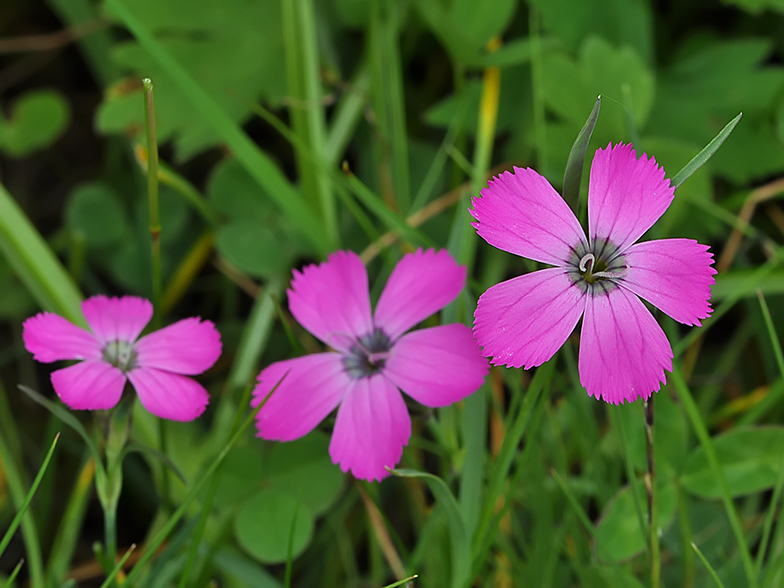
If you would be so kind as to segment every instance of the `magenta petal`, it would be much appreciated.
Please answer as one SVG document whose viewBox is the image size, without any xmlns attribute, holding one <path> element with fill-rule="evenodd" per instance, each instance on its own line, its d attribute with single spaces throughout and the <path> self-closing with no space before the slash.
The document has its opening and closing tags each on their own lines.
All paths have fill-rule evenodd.
<svg viewBox="0 0 784 588">
<path fill-rule="evenodd" d="M 128 371 L 127 375 L 137 394 L 141 403 L 147 411 L 161 418 L 177 421 L 191 421 L 201 415 L 209 402 L 209 394 L 203 386 L 189 377 L 152 368 L 138 368 Z"/>
<path fill-rule="evenodd" d="M 23 325 L 23 338 L 26 349 L 33 354 L 35 360 L 47 363 L 59 360 L 94 359 L 102 359 L 102 345 L 93 334 L 73 324 L 61 316 L 48 312 L 44 312 L 27 319 Z"/>
<path fill-rule="evenodd" d="M 318 265 L 309 265 L 303 268 L 301 272 L 294 271 L 290 290 L 288 290 L 289 308 L 296 319 L 311 333 L 333 348 L 344 351 L 350 348 L 351 342 L 349 338 L 356 339 L 372 332 L 372 326 L 367 273 L 359 257 L 351 251 L 338 251 L 329 255 L 327 261 Z"/>
<path fill-rule="evenodd" d="M 375 326 L 381 328 L 393 340 L 455 299 L 465 284 L 466 268 L 458 265 L 447 251 L 419 250 L 404 256 L 394 269 L 382 293 L 375 311 L 374 320 Z"/>
<path fill-rule="evenodd" d="M 482 384 L 489 368 L 487 360 L 483 358 L 469 328 L 461 324 L 449 324 L 407 333 L 396 342 L 383 370 L 384 375 L 421 404 L 432 407 L 449 405 L 462 399 L 478 389 Z"/>
<path fill-rule="evenodd" d="M 138 367 L 152 367 L 175 373 L 192 375 L 202 373 L 211 367 L 220 356 L 222 347 L 219 333 L 211 321 L 202 321 L 197 317 L 191 317 L 180 321 L 142 337 L 135 346 Z"/>
<path fill-rule="evenodd" d="M 708 317 L 711 312 L 709 300 L 716 270 L 712 267 L 713 257 L 707 246 L 690 239 L 666 239 L 635 244 L 624 253 L 628 269 L 621 282 L 621 286 L 643 298 L 679 322 L 690 325 L 701 325 L 700 320 Z"/>
<path fill-rule="evenodd" d="M 352 381 L 345 372 L 340 354 L 334 353 L 320 353 L 274 363 L 263 370 L 258 377 L 258 383 L 253 391 L 252 407 L 258 406 L 275 386 L 280 383 L 257 415 L 257 423 L 258 435 L 266 439 L 288 441 L 301 437 L 313 429 L 337 407 L 341 399 L 350 387 Z"/>
<path fill-rule="evenodd" d="M 109 409 L 115 406 L 120 400 L 126 379 L 121 370 L 104 361 L 99 361 L 88 360 L 69 367 L 57 370 L 51 373 L 51 380 L 55 391 L 63 402 L 72 409 L 83 410 L 96 410 Z"/>
<path fill-rule="evenodd" d="M 339 407 L 330 446 L 330 454 L 334 463 L 339 463 L 343 472 L 350 470 L 355 477 L 368 480 L 380 480 L 389 474 L 385 467 L 393 468 L 401 458 L 403 448 L 408 442 L 411 432 L 411 422 L 401 392 L 381 374 L 352 380 L 352 386 Z"/>
<path fill-rule="evenodd" d="M 580 380 L 589 395 L 616 404 L 648 397 L 660 388 L 660 384 L 666 382 L 664 370 L 672 371 L 672 350 L 664 332 L 642 302 L 633 294 L 619 287 L 606 294 L 588 296 L 582 330 L 579 357 Z"/>
<path fill-rule="evenodd" d="M 571 279 L 564 268 L 550 268 L 526 274 L 492 286 L 478 300 L 474 323 L 474 333 L 485 354 L 492 357 L 492 364 L 528 368 L 540 365 L 551 358 L 571 334 L 584 310 L 584 292 Z"/>
<path fill-rule="evenodd" d="M 85 300 L 82 304 L 82 309 L 86 320 L 91 329 L 102 342 L 119 341 L 134 342 L 153 316 L 153 307 L 149 300 L 133 296 L 109 297 L 98 295 Z"/>
<path fill-rule="evenodd" d="M 473 224 L 480 236 L 493 246 L 517 255 L 552 265 L 561 265 L 569 259 L 573 249 L 578 243 L 586 243 L 585 235 L 577 219 L 570 208 L 545 178 L 530 168 L 515 168 L 513 174 L 507 171 L 489 181 L 488 188 L 482 189 L 480 198 L 474 198 L 472 214 L 477 221 Z"/>
<path fill-rule="evenodd" d="M 668 208 L 674 196 L 674 189 L 666 178 L 664 170 L 653 158 L 648 159 L 644 154 L 639 160 L 631 145 L 620 144 L 597 150 L 592 165 L 590 175 L 588 203 L 589 233 L 592 243 L 599 239 L 608 239 L 622 250 L 638 240 Z"/>
</svg>

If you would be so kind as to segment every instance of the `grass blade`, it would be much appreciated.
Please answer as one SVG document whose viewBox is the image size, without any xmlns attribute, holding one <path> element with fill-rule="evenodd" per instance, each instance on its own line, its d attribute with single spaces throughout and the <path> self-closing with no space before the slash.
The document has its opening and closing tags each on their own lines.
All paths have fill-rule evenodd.
<svg viewBox="0 0 784 588">
<path fill-rule="evenodd" d="M 32 484 L 9 527 L 0 543 L 0 556 L 4 552 L 14 533 L 21 523 L 27 509 L 47 469 L 56 446 L 59 439 L 59 432 L 55 437 L 43 462 Z M 3 455 L 2 459 L 7 468 L 10 461 L 7 456 Z"/>
<path fill-rule="evenodd" d="M 731 120 L 709 144 L 704 148 L 682 169 L 672 178 L 672 185 L 676 189 L 687 179 L 712 157 L 715 152 L 727 138 L 742 117 L 742 113 L 739 113 L 735 118 Z"/>
<path fill-rule="evenodd" d="M 754 588 L 758 586 L 757 577 L 741 522 L 734 504 L 721 466 L 706 427 L 690 392 L 677 366 L 675 366 L 671 376 L 673 385 L 695 431 L 702 447 L 706 453 L 708 460 L 721 493 L 721 498 L 734 535 L 743 565 L 748 586 Z"/>
<path fill-rule="evenodd" d="M 567 162 L 565 171 L 563 187 L 563 198 L 571 207 L 575 214 L 578 214 L 578 204 L 581 182 L 586 154 L 589 143 L 599 115 L 601 104 L 601 96 L 599 96 L 585 124 L 578 135 L 570 151 Z"/>
<path fill-rule="evenodd" d="M 724 588 L 723 584 L 719 578 L 716 572 L 707 560 L 695 543 L 691 542 L 691 546 L 698 556 L 719 588 Z"/>
<path fill-rule="evenodd" d="M 59 314 L 74 323 L 83 327 L 87 326 L 81 310 L 82 295 L 69 274 L 10 194 L 0 184 L 0 249 L 15 272 L 42 309 Z"/>
<path fill-rule="evenodd" d="M 438 502 L 445 510 L 450 531 L 452 570 L 451 587 L 460 588 L 470 585 L 471 564 L 470 545 L 463 518 L 456 500 L 444 481 L 440 478 L 431 474 L 407 469 L 396 469 L 391 472 L 400 477 L 420 478 L 424 479 Z"/>
</svg>

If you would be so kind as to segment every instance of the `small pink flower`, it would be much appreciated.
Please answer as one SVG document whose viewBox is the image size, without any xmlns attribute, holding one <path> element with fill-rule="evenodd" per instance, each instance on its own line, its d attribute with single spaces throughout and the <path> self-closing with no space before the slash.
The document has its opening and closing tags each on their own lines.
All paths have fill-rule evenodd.
<svg viewBox="0 0 784 588">
<path fill-rule="evenodd" d="M 565 202 L 543 176 L 528 168 L 500 174 L 473 202 L 477 233 L 495 247 L 555 267 L 526 274 L 491 287 L 479 299 L 473 328 L 478 341 L 494 364 L 529 368 L 546 362 L 560 348 L 583 316 L 579 362 L 580 381 L 590 395 L 614 404 L 648 397 L 666 381 L 664 370 L 672 371 L 672 350 L 666 336 L 638 296 L 683 324 L 697 325 L 712 312 L 708 302 L 715 272 L 708 247 L 690 239 L 669 239 L 635 243 L 669 207 L 675 191 L 654 159 L 638 158 L 630 144 L 598 149 L 591 168 L 588 201 L 589 239 Z"/>
<path fill-rule="evenodd" d="M 82 310 L 92 333 L 75 325 L 58 315 L 44 311 L 25 321 L 23 335 L 25 345 L 36 360 L 46 363 L 62 360 L 84 360 L 79 363 L 50 373 L 53 387 L 63 402 L 73 409 L 99 410 L 112 408 L 119 402 L 127 379 L 133 385 L 143 406 L 151 413 L 162 418 L 179 421 L 193 420 L 202 414 L 209 401 L 209 395 L 202 385 L 185 376 L 199 374 L 210 368 L 220 355 L 222 347 L 219 334 L 212 322 L 193 317 L 185 319 L 140 338 L 140 334 L 153 315 L 153 306 L 148 300 L 132 296 L 114 297 L 99 295 L 82 302 Z"/>
<path fill-rule="evenodd" d="M 256 407 L 285 375 L 285 377 L 256 417 L 259 437 L 287 442 L 307 434 L 333 410 L 339 408 L 329 449 L 333 461 L 358 478 L 380 481 L 399 460 L 411 434 L 411 421 L 400 389 L 422 404 L 433 407 L 444 406 L 460 400 L 480 387 L 488 370 L 487 360 L 483 359 L 468 327 L 456 323 L 405 332 L 452 301 L 465 286 L 466 268 L 457 265 L 447 251 L 418 251 L 404 256 L 393 271 L 372 315 L 366 270 L 356 253 L 339 251 L 330 255 L 326 262 L 295 271 L 288 297 L 291 314 L 309 331 L 334 350 L 273 363 L 259 374 L 252 404 Z"/>
</svg>

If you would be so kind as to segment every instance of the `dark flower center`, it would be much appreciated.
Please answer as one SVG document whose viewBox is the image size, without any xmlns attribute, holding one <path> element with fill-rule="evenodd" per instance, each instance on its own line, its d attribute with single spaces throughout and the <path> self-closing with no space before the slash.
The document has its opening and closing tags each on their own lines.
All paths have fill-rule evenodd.
<svg viewBox="0 0 784 588">
<path fill-rule="evenodd" d="M 380 329 L 376 328 L 373 332 L 359 338 L 350 348 L 348 353 L 343 356 L 342 361 L 347 373 L 353 378 L 357 379 L 374 375 L 380 372 L 384 367 L 392 345 L 390 338 Z"/>
<path fill-rule="evenodd" d="M 104 360 L 123 371 L 124 373 L 136 368 L 136 353 L 133 344 L 129 342 L 120 340 L 116 340 L 108 343 L 102 351 Z"/>
<path fill-rule="evenodd" d="M 568 263 L 570 267 L 568 271 L 570 278 L 585 291 L 589 291 L 592 294 L 602 294 L 607 293 L 617 287 L 618 283 L 624 276 L 628 269 L 625 258 L 618 246 L 606 239 L 598 239 L 589 245 L 581 243 L 574 247 Z"/>
</svg>

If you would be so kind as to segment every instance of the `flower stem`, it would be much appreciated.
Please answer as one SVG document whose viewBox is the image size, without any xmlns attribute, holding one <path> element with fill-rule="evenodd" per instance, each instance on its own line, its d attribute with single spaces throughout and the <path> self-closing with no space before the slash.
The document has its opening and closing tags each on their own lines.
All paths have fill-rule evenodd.
<svg viewBox="0 0 784 588">
<path fill-rule="evenodd" d="M 155 113 L 153 87 L 152 81 L 146 77 L 143 81 L 144 88 L 145 118 L 147 137 L 148 163 L 148 188 L 150 221 L 149 230 L 151 238 L 151 263 L 152 297 L 154 312 L 152 322 L 152 328 L 157 329 L 161 328 L 162 297 L 162 279 L 160 241 L 161 228 L 160 219 L 160 210 L 158 192 L 158 154 L 155 124 Z M 170 484 L 168 467 L 164 466 L 162 470 L 162 501 L 164 508 L 168 511 L 170 493 L 169 489 Z M 167 454 L 165 427 L 163 420 L 159 420 L 159 429 L 160 449 L 162 453 Z"/>
<path fill-rule="evenodd" d="M 648 400 L 644 402 L 646 449 L 648 471 L 645 476 L 645 481 L 648 503 L 651 561 L 651 588 L 661 588 L 661 566 L 658 524 L 658 514 L 654 451 L 654 409 L 653 396 Z"/>
<path fill-rule="evenodd" d="M 143 79 L 145 108 L 145 117 L 147 136 L 148 162 L 148 188 L 150 223 L 149 227 L 152 243 L 152 257 L 151 261 L 152 273 L 152 288 L 154 311 L 152 326 L 155 330 L 160 328 L 161 297 L 162 293 L 161 274 L 160 235 L 161 231 L 158 191 L 158 158 L 157 141 L 155 129 L 155 118 L 153 88 L 152 81 L 148 78 Z"/>
</svg>

